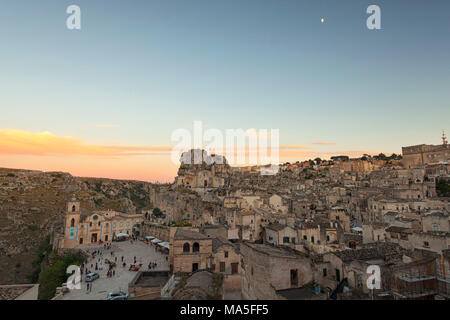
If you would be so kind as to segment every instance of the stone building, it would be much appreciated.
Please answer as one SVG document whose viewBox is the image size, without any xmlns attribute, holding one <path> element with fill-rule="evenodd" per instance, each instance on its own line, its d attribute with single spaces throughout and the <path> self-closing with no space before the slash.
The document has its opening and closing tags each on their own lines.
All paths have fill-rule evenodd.
<svg viewBox="0 0 450 320">
<path fill-rule="evenodd" d="M 447 212 L 439 211 L 434 211 L 427 214 L 422 217 L 422 221 L 423 231 L 426 232 L 433 231 L 450 232 L 450 218 Z"/>
<path fill-rule="evenodd" d="M 114 240 L 117 234 L 121 233 L 133 235 L 133 227 L 140 226 L 144 219 L 142 214 L 129 214 L 112 211 L 102 211 L 82 212 L 80 206 L 80 202 L 73 198 L 67 204 L 67 209 L 65 219 L 64 238 L 61 244 L 61 248 L 73 248 L 80 244 L 96 243 L 100 241 L 106 242 Z"/>
<path fill-rule="evenodd" d="M 350 217 L 348 213 L 346 213 L 345 209 L 341 207 L 337 206 L 332 208 L 331 209 L 329 217 L 330 221 L 335 221 L 340 222 L 345 232 L 350 232 Z"/>
<path fill-rule="evenodd" d="M 176 230 L 170 244 L 172 258 L 173 262 L 170 266 L 174 273 L 190 273 L 198 270 L 211 269 L 213 252 L 212 249 L 212 238 L 200 233 L 184 228 L 176 228 Z"/>
<path fill-rule="evenodd" d="M 363 233 L 363 242 L 364 244 L 376 242 L 378 241 L 383 242 L 385 241 L 386 233 L 385 229 L 389 227 L 389 223 L 379 222 L 372 222 L 367 224 L 363 224 L 362 228 L 363 230 L 362 235 Z"/>
<path fill-rule="evenodd" d="M 285 299 L 280 295 L 280 291 L 297 288 L 301 288 L 312 281 L 312 271 L 310 259 L 305 255 L 291 249 L 284 247 L 277 247 L 265 244 L 259 244 L 243 243 L 240 248 L 242 259 L 242 295 L 244 299 Z"/>
<path fill-rule="evenodd" d="M 227 179 L 231 173 L 231 168 L 226 161 L 225 157 L 214 154 L 210 155 L 204 150 L 193 149 L 183 153 L 180 160 L 181 164 L 179 168 L 177 177 L 175 179 L 174 186 L 178 187 L 193 188 L 216 188 L 224 186 Z"/>
<path fill-rule="evenodd" d="M 289 226 L 278 223 L 272 223 L 265 227 L 265 242 L 274 245 L 288 245 L 286 246 L 298 244 L 298 233 L 296 230 Z"/>
<path fill-rule="evenodd" d="M 443 138 L 443 144 L 439 145 L 425 145 L 425 144 L 406 147 L 402 147 L 402 151 L 403 157 L 402 162 L 405 168 L 411 168 L 422 165 L 429 164 L 435 164 L 449 162 L 450 160 L 450 145 Z"/>
<path fill-rule="evenodd" d="M 240 273 L 240 259 L 239 248 L 237 244 L 232 243 L 227 240 L 220 238 L 213 238 L 212 241 L 213 258 L 211 267 L 211 271 L 222 274 L 227 275 L 234 275 Z"/>
</svg>

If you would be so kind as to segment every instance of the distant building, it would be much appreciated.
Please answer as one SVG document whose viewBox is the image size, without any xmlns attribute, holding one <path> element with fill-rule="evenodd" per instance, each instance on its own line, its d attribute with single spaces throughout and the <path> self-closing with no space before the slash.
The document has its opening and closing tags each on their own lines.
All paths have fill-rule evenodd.
<svg viewBox="0 0 450 320">
<path fill-rule="evenodd" d="M 439 145 L 425 145 L 425 144 L 406 147 L 402 147 L 402 151 L 403 157 L 402 161 L 405 168 L 412 168 L 420 165 L 431 164 L 435 164 L 449 162 L 450 158 L 450 146 L 447 142 L 444 134 L 443 136 L 443 144 Z"/>
</svg>

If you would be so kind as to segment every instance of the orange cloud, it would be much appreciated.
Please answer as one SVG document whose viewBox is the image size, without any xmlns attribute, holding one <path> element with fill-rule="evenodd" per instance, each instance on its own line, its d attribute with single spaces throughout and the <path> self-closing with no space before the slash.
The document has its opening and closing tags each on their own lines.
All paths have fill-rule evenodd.
<svg viewBox="0 0 450 320">
<path fill-rule="evenodd" d="M 337 145 L 337 143 L 335 142 L 314 142 L 311 144 L 318 145 Z"/>
<path fill-rule="evenodd" d="M 0 154 L 9 155 L 63 155 L 107 156 L 121 156 L 155 154 L 163 152 L 168 153 L 172 148 L 169 146 L 113 146 L 91 145 L 87 144 L 84 140 L 71 137 L 63 137 L 57 136 L 49 132 L 31 133 L 26 131 L 5 129 L 0 131 Z"/>
</svg>

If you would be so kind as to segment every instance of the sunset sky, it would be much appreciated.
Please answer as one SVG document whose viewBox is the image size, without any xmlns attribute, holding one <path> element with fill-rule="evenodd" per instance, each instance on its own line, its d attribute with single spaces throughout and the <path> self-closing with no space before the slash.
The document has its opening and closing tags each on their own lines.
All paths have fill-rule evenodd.
<svg viewBox="0 0 450 320">
<path fill-rule="evenodd" d="M 359 156 L 365 153 L 401 153 L 401 146 L 425 143 L 439 144 L 443 128 L 450 134 L 450 1 L 444 1 L 380 1 L 350 0 L 346 1 L 254 0 L 129 0 L 43 0 L 39 1 L 3 0 L 0 9 L 0 167 L 70 172 L 75 175 L 156 181 L 173 181 L 178 166 L 170 160 L 170 152 L 176 142 L 171 140 L 171 133 L 180 128 L 192 130 L 194 120 L 201 120 L 206 128 L 229 129 L 280 129 L 281 161 L 292 161 L 343 154 Z M 81 7 L 81 30 L 67 30 L 66 25 L 66 8 L 73 3 Z M 368 30 L 366 9 L 371 3 L 381 6 L 381 30 Z"/>
</svg>

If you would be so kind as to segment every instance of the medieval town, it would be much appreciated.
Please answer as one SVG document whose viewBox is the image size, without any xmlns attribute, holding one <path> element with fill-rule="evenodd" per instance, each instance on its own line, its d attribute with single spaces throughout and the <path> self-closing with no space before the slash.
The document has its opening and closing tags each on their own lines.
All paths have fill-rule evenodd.
<svg viewBox="0 0 450 320">
<path fill-rule="evenodd" d="M 152 300 L 156 299 L 195 300 L 215 299 L 238 300 L 244 299 L 319 300 L 399 300 L 412 299 L 445 300 L 450 298 L 450 174 L 450 147 L 444 133 L 441 144 L 402 147 L 402 155 L 366 155 L 355 159 L 344 156 L 335 156 L 328 160 L 317 159 L 280 165 L 279 172 L 273 176 L 260 175 L 261 167 L 230 167 L 225 160 L 219 164 L 204 159 L 200 165 L 182 161 L 173 184 L 152 184 L 148 191 L 150 207 L 140 212 L 122 212 L 109 209 L 101 211 L 84 209 L 82 196 L 72 196 L 61 210 L 61 228 L 51 234 L 50 245 L 55 252 L 82 254 L 81 264 L 72 276 L 54 290 L 51 300 Z M 0 292 L 12 294 L 12 298 L 25 299 L 38 295 L 38 284 L 0 286 Z M 203 150 L 190 150 L 191 155 L 198 151 L 204 157 L 211 157 Z"/>
</svg>

